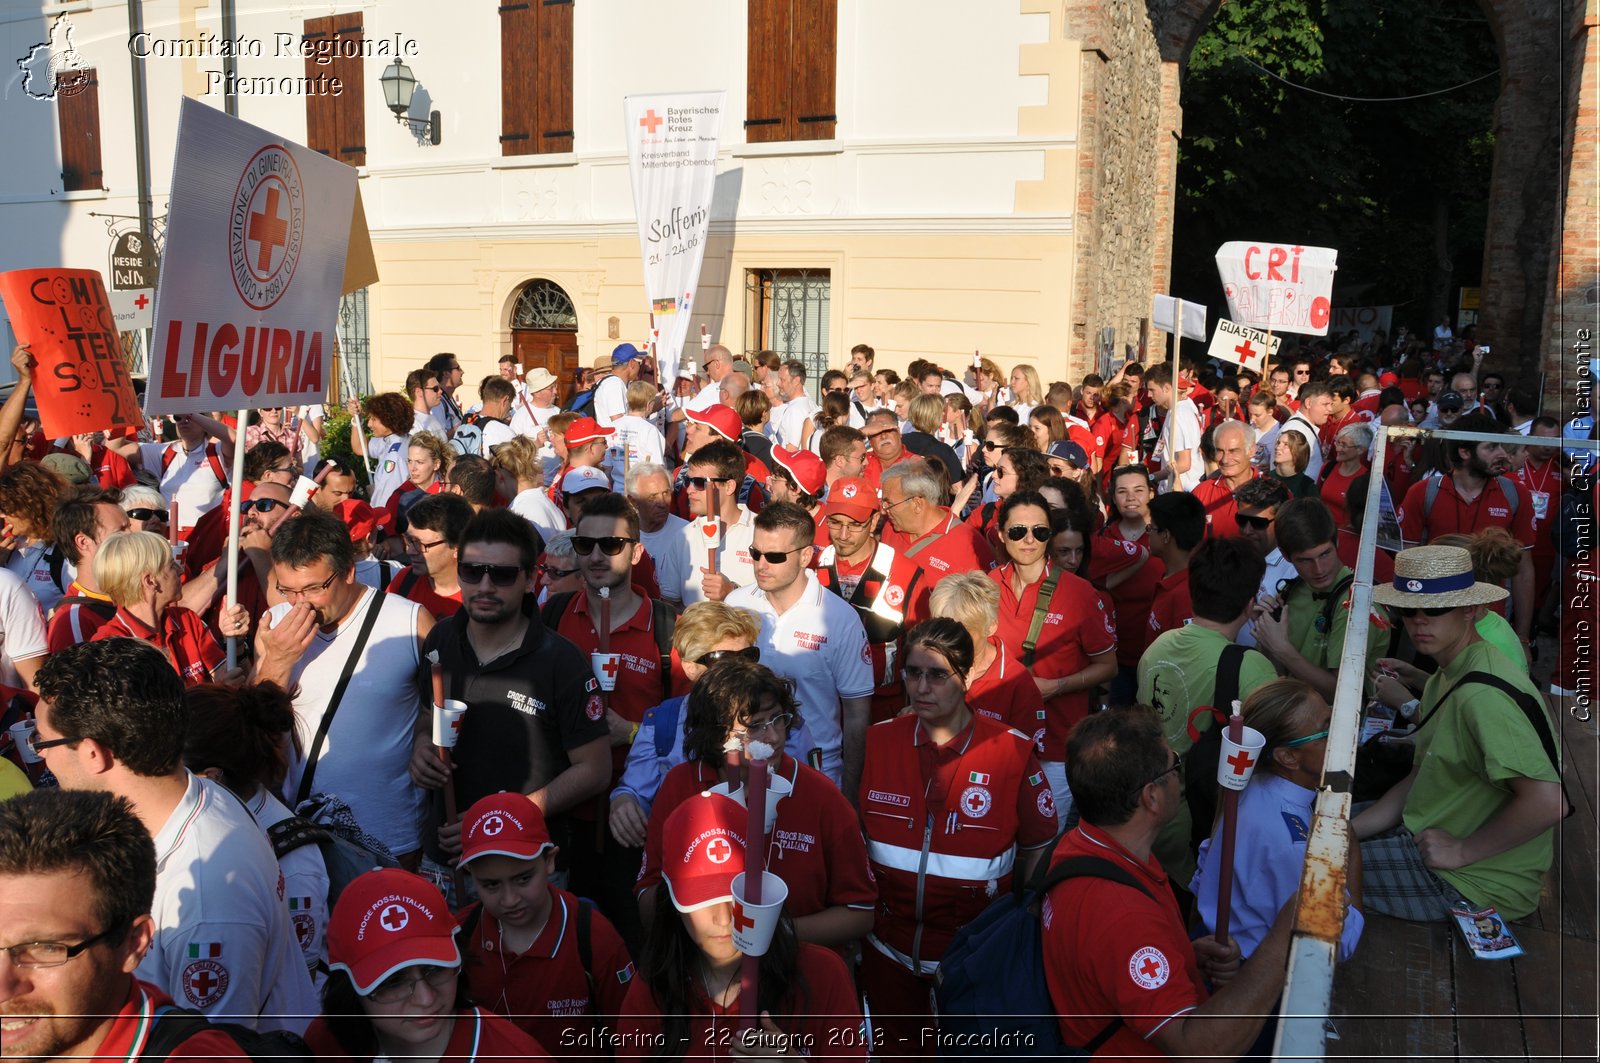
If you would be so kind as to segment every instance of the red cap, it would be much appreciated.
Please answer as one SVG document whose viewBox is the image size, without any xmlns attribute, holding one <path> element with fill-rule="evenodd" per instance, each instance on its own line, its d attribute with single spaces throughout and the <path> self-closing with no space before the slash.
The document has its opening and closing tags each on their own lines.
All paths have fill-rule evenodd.
<svg viewBox="0 0 1600 1063">
<path fill-rule="evenodd" d="M 542 812 L 530 799 L 520 792 L 508 791 L 487 796 L 474 803 L 462 819 L 462 848 L 460 862 L 463 866 L 472 860 L 485 855 L 501 855 L 530 861 L 554 846 Z"/>
<path fill-rule="evenodd" d="M 379 869 L 362 874 L 345 887 L 334 907 L 327 930 L 330 969 L 346 971 L 359 994 L 366 995 L 396 971 L 412 966 L 460 967 L 461 957 L 454 940 L 455 923 L 440 891 L 432 883 L 418 875 L 399 869 Z"/>
<path fill-rule="evenodd" d="M 662 845 L 663 859 L 662 874 L 674 906 L 681 912 L 689 912 L 732 899 L 731 880 L 744 870 L 745 843 L 742 828 L 748 818 L 745 808 L 725 795 L 707 791 L 685 801 L 670 815 L 665 825 Z"/>
<path fill-rule="evenodd" d="M 1394 372 L 1387 372 L 1379 375 L 1378 382 L 1381 387 L 1399 386 L 1400 378 Z"/>
<path fill-rule="evenodd" d="M 688 420 L 705 425 L 715 431 L 729 441 L 736 443 L 741 439 L 743 431 L 743 423 L 737 412 L 730 407 L 719 403 L 700 411 L 688 410 L 684 413 Z"/>
<path fill-rule="evenodd" d="M 349 526 L 352 543 L 362 541 L 370 537 L 374 530 L 387 527 L 393 519 L 393 514 L 385 508 L 373 508 L 363 500 L 351 498 L 338 503 L 335 508 L 336 515 Z"/>
<path fill-rule="evenodd" d="M 581 417 L 574 420 L 567 428 L 564 437 L 565 444 L 570 448 L 600 439 L 605 439 L 614 434 L 615 428 L 601 427 L 596 420 L 590 417 Z"/>
<path fill-rule="evenodd" d="M 773 462 L 786 471 L 803 493 L 815 497 L 821 493 L 826 483 L 826 470 L 819 456 L 810 451 L 776 445 L 771 451 Z"/>
<path fill-rule="evenodd" d="M 879 497 L 876 488 L 867 480 L 857 477 L 839 479 L 828 489 L 828 496 L 823 508 L 823 516 L 843 515 L 857 522 L 867 522 L 879 509 Z"/>
</svg>

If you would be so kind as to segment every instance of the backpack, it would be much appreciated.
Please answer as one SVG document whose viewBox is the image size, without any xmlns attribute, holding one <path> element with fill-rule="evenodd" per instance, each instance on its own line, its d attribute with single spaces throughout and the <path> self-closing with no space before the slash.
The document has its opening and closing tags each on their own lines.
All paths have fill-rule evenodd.
<svg viewBox="0 0 1600 1063">
<path fill-rule="evenodd" d="M 211 1021 L 197 1010 L 166 1006 L 157 1009 L 143 1048 L 136 1058 L 150 1063 L 168 1059 L 176 1049 L 190 1038 L 207 1030 L 218 1030 L 232 1038 L 250 1059 L 263 1063 L 286 1059 L 297 1060 L 315 1058 L 303 1038 L 286 1031 L 258 1031 L 239 1023 Z"/>
<path fill-rule="evenodd" d="M 957 931 L 937 969 L 934 988 L 940 1032 L 964 1036 L 940 1037 L 940 1060 L 990 1060 L 992 1050 L 968 1047 L 978 1045 L 1004 1045 L 1007 1056 L 1085 1058 L 1093 1055 L 1123 1024 L 1121 1017 L 1113 1019 L 1083 1047 L 1068 1046 L 1061 1041 L 1056 1007 L 1049 994 L 1045 973 L 1041 922 L 1038 909 L 1045 895 L 1058 883 L 1077 877 L 1101 878 L 1120 883 L 1155 899 L 1142 883 L 1124 869 L 1098 856 L 1077 856 L 1060 861 L 1033 890 L 1013 892 L 992 902 L 978 917 Z"/>
<path fill-rule="evenodd" d="M 1198 707 L 1190 713 L 1188 726 L 1192 744 L 1182 758 L 1186 801 L 1191 815 L 1190 850 L 1198 854 L 1199 844 L 1210 835 L 1217 808 L 1217 771 L 1220 758 L 1222 732 L 1228 721 L 1232 704 L 1239 696 L 1239 680 L 1246 647 L 1231 642 L 1219 656 L 1211 704 Z M 1205 731 L 1197 733 L 1196 716 L 1209 716 L 1213 722 Z"/>
<path fill-rule="evenodd" d="M 575 396 L 567 411 L 580 416 L 593 416 L 594 388 Z"/>
<path fill-rule="evenodd" d="M 653 627 L 655 639 L 660 656 L 659 665 L 660 679 L 663 699 L 671 696 L 672 672 L 671 665 L 672 641 L 677 621 L 677 613 L 668 603 L 660 599 L 652 599 Z M 541 609 L 541 619 L 550 632 L 557 632 L 560 619 L 577 592 L 564 592 L 549 598 Z"/>
<path fill-rule="evenodd" d="M 1515 480 L 1511 476 L 1501 475 L 1496 477 L 1507 500 L 1511 518 L 1513 522 L 1518 512 L 1520 500 Z M 1430 512 L 1441 487 L 1442 476 L 1434 476 L 1427 479 L 1425 488 L 1424 515 Z"/>
<path fill-rule="evenodd" d="M 208 443 L 204 446 L 207 463 L 220 484 L 225 487 L 228 485 L 228 478 L 223 466 L 218 448 L 213 443 Z M 178 456 L 175 448 L 169 445 L 162 451 L 161 460 L 161 472 L 160 479 L 164 480 L 167 471 Z"/>
<path fill-rule="evenodd" d="M 678 720 L 687 699 L 686 695 L 669 699 L 647 710 L 641 722 L 641 726 L 647 723 L 652 726 L 655 751 L 658 758 L 666 757 L 671 753 L 673 740 L 676 736 Z"/>
<path fill-rule="evenodd" d="M 61 610 L 75 606 L 80 606 L 87 609 L 105 621 L 111 620 L 116 614 L 117 606 L 109 600 L 78 595 L 69 595 L 59 600 L 51 612 L 51 619 Z"/>
<path fill-rule="evenodd" d="M 310 844 L 318 845 L 329 875 L 329 895 L 327 900 L 330 911 L 345 887 L 359 875 L 378 868 L 395 868 L 399 866 L 383 843 L 362 831 L 345 803 L 330 795 L 318 792 L 300 804 L 295 814 L 267 829 L 268 837 L 279 860 L 292 851 Z"/>
<path fill-rule="evenodd" d="M 457 454 L 463 456 L 481 456 L 483 448 L 483 430 L 476 424 L 464 423 L 455 429 L 450 438 L 450 444 Z"/>
</svg>

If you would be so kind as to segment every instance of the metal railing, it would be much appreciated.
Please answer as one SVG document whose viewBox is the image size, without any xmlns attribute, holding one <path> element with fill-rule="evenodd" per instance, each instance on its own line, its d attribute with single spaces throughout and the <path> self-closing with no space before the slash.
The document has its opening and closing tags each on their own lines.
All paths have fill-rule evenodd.
<svg viewBox="0 0 1600 1063">
<path fill-rule="evenodd" d="M 1299 902 L 1273 1055 L 1278 1059 L 1323 1060 L 1326 1047 L 1326 1021 L 1331 1012 L 1334 971 L 1345 914 L 1345 880 L 1352 835 L 1350 823 L 1353 784 L 1361 724 L 1368 627 L 1372 600 L 1372 571 L 1382 491 L 1375 482 L 1367 492 L 1352 593 L 1327 742 L 1323 774 L 1316 798 L 1300 889 Z M 1600 444 L 1593 440 L 1556 437 L 1524 437 L 1405 426 L 1377 427 L 1371 466 L 1374 478 L 1381 477 L 1390 438 L 1439 439 L 1596 451 Z"/>
</svg>

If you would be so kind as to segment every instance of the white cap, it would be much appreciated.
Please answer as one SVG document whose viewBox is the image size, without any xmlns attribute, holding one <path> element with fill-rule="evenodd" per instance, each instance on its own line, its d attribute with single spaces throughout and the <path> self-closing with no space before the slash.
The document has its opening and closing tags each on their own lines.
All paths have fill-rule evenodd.
<svg viewBox="0 0 1600 1063">
<path fill-rule="evenodd" d="M 571 495 L 594 489 L 610 490 L 612 486 L 611 478 L 598 468 L 585 466 L 571 469 L 562 479 L 562 490 L 564 494 Z"/>
</svg>

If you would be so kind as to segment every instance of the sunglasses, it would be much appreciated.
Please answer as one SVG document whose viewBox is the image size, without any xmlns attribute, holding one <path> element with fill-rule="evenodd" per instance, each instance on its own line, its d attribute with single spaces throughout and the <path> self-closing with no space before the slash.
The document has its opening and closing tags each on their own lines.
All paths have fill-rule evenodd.
<svg viewBox="0 0 1600 1063">
<path fill-rule="evenodd" d="M 1038 542 L 1045 543 L 1049 541 L 1051 537 L 1050 528 L 1046 525 L 1027 526 L 1023 525 L 1016 525 L 1005 529 L 1006 538 L 1013 542 L 1020 542 L 1031 533 L 1033 538 Z"/>
<path fill-rule="evenodd" d="M 748 660 L 754 662 L 760 662 L 760 649 L 756 645 L 734 650 L 712 650 L 695 659 L 692 663 L 709 666 L 722 660 L 731 658 Z"/>
<path fill-rule="evenodd" d="M 575 569 L 567 570 L 548 565 L 540 566 L 540 572 L 550 580 L 555 580 L 575 576 L 579 574 L 579 570 Z"/>
<path fill-rule="evenodd" d="M 996 451 L 1004 449 L 1004 445 L 993 441 L 985 440 L 981 445 L 981 449 L 985 451 Z"/>
<path fill-rule="evenodd" d="M 732 483 L 734 478 L 726 477 L 698 477 L 692 476 L 686 478 L 686 483 L 691 487 L 697 490 L 705 490 L 708 484 L 717 484 Z"/>
<path fill-rule="evenodd" d="M 1447 607 L 1390 607 L 1392 612 L 1401 619 L 1409 619 L 1414 617 L 1419 613 L 1431 618 L 1441 617 L 1456 610 L 1459 606 L 1449 606 Z"/>
<path fill-rule="evenodd" d="M 1236 523 L 1241 527 L 1247 527 L 1257 530 L 1265 530 L 1272 524 L 1272 518 L 1263 516 L 1236 514 Z"/>
<path fill-rule="evenodd" d="M 167 516 L 166 511 L 152 508 L 140 507 L 126 510 L 127 515 L 131 520 L 148 521 L 159 518 L 164 520 Z"/>
<path fill-rule="evenodd" d="M 507 587 L 512 585 L 523 571 L 519 565 L 497 565 L 484 563 L 462 562 L 458 564 L 458 581 L 464 584 L 480 585 L 486 576 L 495 587 Z"/>
<path fill-rule="evenodd" d="M 770 564 L 782 564 L 791 555 L 808 548 L 809 546 L 802 546 L 786 551 L 761 551 L 751 550 L 750 555 L 753 562 L 758 559 L 763 560 Z"/>
<path fill-rule="evenodd" d="M 249 512 L 253 509 L 268 514 L 278 507 L 288 507 L 290 503 L 274 499 L 266 498 L 252 499 L 241 502 L 241 512 Z"/>
<path fill-rule="evenodd" d="M 953 673 L 946 669 L 906 667 L 902 669 L 902 677 L 907 686 L 913 686 L 924 681 L 931 686 L 940 686 L 949 680 Z"/>
<path fill-rule="evenodd" d="M 571 540 L 575 553 L 579 556 L 589 556 L 598 545 L 606 556 L 618 556 L 628 545 L 637 541 L 629 537 L 615 536 L 592 537 L 588 536 L 573 536 Z"/>
</svg>

